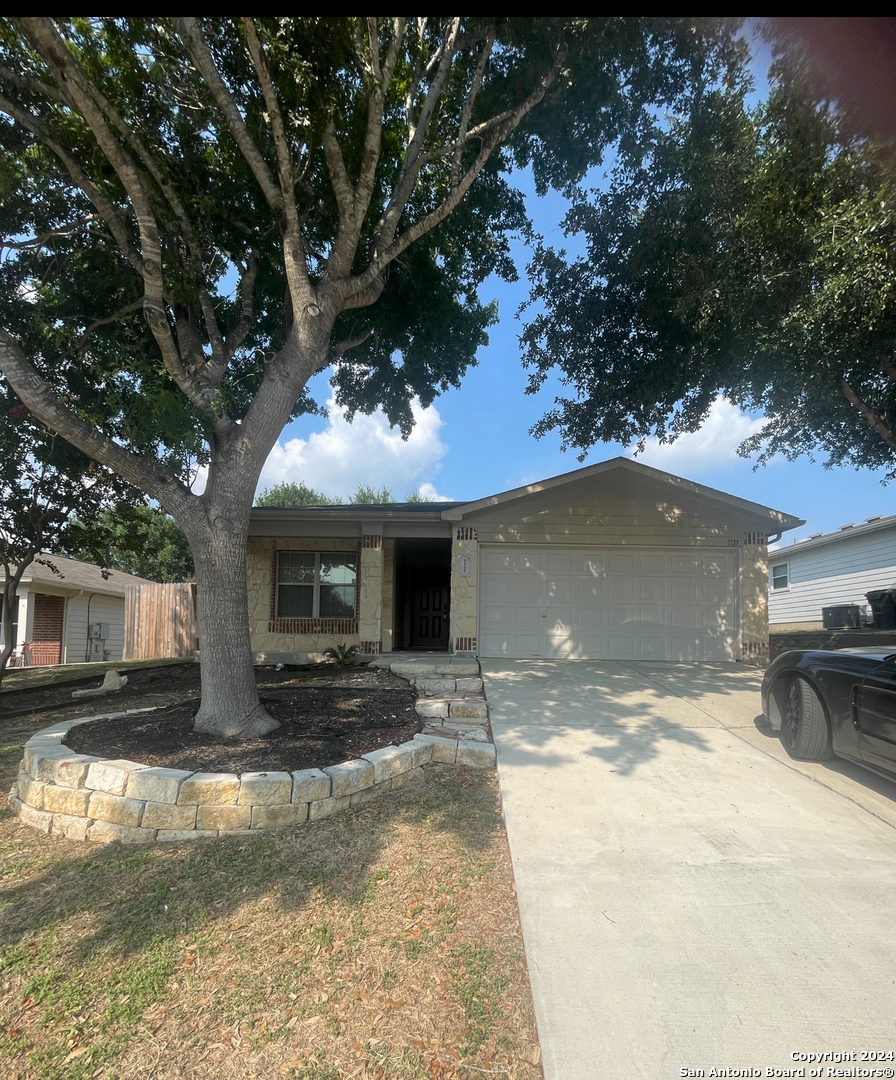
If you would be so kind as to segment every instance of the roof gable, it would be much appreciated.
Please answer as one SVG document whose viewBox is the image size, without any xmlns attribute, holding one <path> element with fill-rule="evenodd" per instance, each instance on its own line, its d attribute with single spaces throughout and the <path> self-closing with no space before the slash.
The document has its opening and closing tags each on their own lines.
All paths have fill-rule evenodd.
<svg viewBox="0 0 896 1080">
<path fill-rule="evenodd" d="M 592 490 L 624 480 L 647 484 L 665 493 L 714 504 L 725 511 L 742 515 L 762 524 L 767 530 L 781 532 L 805 524 L 799 518 L 645 465 L 624 457 L 617 457 L 609 460 L 444 510 L 443 517 L 453 520 L 461 520 L 501 508 L 508 509 L 515 503 L 519 505 L 514 508 L 518 513 L 526 513 L 525 502 L 535 503 L 546 493 L 559 494 L 564 487 L 574 490 L 576 486 L 586 486 Z"/>
</svg>

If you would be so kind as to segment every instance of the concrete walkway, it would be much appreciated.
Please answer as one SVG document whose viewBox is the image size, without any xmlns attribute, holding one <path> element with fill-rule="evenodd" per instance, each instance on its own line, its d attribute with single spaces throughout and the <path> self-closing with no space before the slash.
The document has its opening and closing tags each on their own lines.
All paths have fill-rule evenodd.
<svg viewBox="0 0 896 1080">
<path fill-rule="evenodd" d="M 515 873 L 546 1080 L 659 1080 L 678 1076 L 812 1075 L 893 1075 L 896 1061 L 862 1062 L 862 1052 L 896 1052 L 896 785 L 844 763 L 796 765 L 758 718 L 760 670 L 733 664 L 651 664 L 483 660 L 482 666 L 498 758 L 498 771 Z M 830 1068 L 889 1068 L 890 1072 L 827 1073 Z M 835 1054 L 815 1062 L 801 1055 Z"/>
</svg>

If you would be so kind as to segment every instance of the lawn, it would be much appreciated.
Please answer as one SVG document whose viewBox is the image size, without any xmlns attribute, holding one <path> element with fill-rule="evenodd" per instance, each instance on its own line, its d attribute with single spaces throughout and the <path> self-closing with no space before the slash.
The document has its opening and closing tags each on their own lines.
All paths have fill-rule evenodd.
<svg viewBox="0 0 896 1080">
<path fill-rule="evenodd" d="M 0 1072 L 18 1080 L 233 1077 L 308 1080 L 503 1077 L 534 1079 L 542 1076 L 508 849 L 494 773 L 439 765 L 425 768 L 423 777 L 374 803 L 293 830 L 147 848 L 90 845 L 44 835 L 21 825 L 5 806 L 0 811 Z M 35 718 L 14 708 L 18 694 L 4 692 L 0 722 L 0 780 L 7 791 L 13 782 L 23 742 L 35 729 Z"/>
</svg>

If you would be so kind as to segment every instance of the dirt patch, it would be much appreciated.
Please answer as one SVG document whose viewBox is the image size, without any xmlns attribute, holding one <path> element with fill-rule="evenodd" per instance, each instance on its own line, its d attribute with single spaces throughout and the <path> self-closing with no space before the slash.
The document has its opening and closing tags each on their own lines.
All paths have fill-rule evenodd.
<svg viewBox="0 0 896 1080">
<path fill-rule="evenodd" d="M 289 686 L 261 694 L 262 704 L 282 726 L 263 739 L 229 739 L 222 741 L 192 731 L 196 703 L 174 706 L 147 714 L 90 722 L 73 729 L 65 741 L 74 752 L 110 759 L 126 759 L 153 766 L 208 772 L 288 771 L 329 766 L 360 757 L 370 751 L 409 740 L 423 727 L 415 711 L 416 693 L 407 689 L 380 689 L 364 686 Z"/>
<path fill-rule="evenodd" d="M 100 686 L 101 677 L 94 676 L 58 685 L 31 687 L 17 692 L 11 679 L 3 692 L 0 720 L 23 719 L 33 731 L 62 719 L 150 707 L 158 711 L 87 723 L 73 730 L 65 742 L 73 751 L 105 758 L 133 760 L 143 764 L 197 771 L 293 771 L 306 768 L 320 768 L 365 755 L 368 751 L 410 739 L 422 726 L 414 710 L 416 696 L 406 681 L 381 668 L 317 666 L 255 669 L 261 701 L 282 726 L 265 739 L 220 741 L 191 732 L 200 692 L 199 664 L 186 663 L 153 668 L 120 668 L 129 678 L 123 690 L 103 697 L 73 700 L 72 688 Z"/>
</svg>

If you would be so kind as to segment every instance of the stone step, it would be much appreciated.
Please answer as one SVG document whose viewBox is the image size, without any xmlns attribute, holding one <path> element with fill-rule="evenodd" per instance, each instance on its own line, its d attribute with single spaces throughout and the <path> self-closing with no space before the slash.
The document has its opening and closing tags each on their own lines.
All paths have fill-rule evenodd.
<svg viewBox="0 0 896 1080">
<path fill-rule="evenodd" d="M 416 712 L 420 717 L 445 718 L 451 717 L 462 718 L 488 718 L 488 711 L 486 702 L 483 698 L 445 697 L 436 698 L 426 698 L 418 699 L 416 706 Z"/>
<path fill-rule="evenodd" d="M 483 683 L 481 678 L 436 678 L 427 676 L 427 677 L 415 677 L 410 680 L 412 686 L 425 696 L 430 696 L 460 693 L 481 693 L 483 689 Z"/>
<path fill-rule="evenodd" d="M 457 663 L 409 660 L 394 661 L 389 666 L 392 673 L 410 680 L 417 678 L 434 677 L 463 678 L 480 676 L 479 663 L 466 661 Z"/>
</svg>

